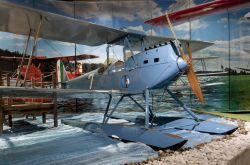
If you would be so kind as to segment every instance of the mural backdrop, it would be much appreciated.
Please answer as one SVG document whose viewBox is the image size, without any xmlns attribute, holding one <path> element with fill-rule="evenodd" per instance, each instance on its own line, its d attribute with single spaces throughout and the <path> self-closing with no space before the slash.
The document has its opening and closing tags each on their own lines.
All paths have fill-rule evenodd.
<svg viewBox="0 0 250 165">
<path fill-rule="evenodd" d="M 195 97 L 190 90 L 182 91 L 180 98 L 190 106 L 197 109 L 223 111 L 238 111 L 250 109 L 250 19 L 250 6 L 244 6 L 239 8 L 229 9 L 211 14 L 192 20 L 187 20 L 184 24 L 176 25 L 174 28 L 179 38 L 209 41 L 215 43 L 212 46 L 194 53 L 194 57 L 202 57 L 205 59 L 195 61 L 196 72 L 205 73 L 224 73 L 218 76 L 205 76 L 199 77 L 202 84 L 205 95 L 206 103 L 201 105 L 194 101 Z M 180 10 L 210 1 L 211 0 L 138 0 L 128 1 L 124 0 L 116 1 L 109 0 L 105 1 L 85 1 L 69 2 L 45 0 L 8 0 L 15 3 L 67 16 L 74 18 L 88 21 L 110 27 L 121 29 L 130 29 L 139 31 L 143 31 L 149 35 L 171 36 L 170 31 L 165 27 L 154 27 L 144 24 L 144 20 L 164 14 L 166 11 L 170 12 Z M 99 63 L 104 61 L 106 57 L 106 46 L 89 47 L 72 43 L 66 43 L 40 39 L 38 45 L 36 55 L 57 56 L 71 55 L 85 53 L 90 53 L 100 56 L 100 58 L 82 62 L 89 63 Z M 3 32 L 0 32 L 0 48 L 14 51 L 23 52 L 25 43 L 27 37 Z M 112 58 L 118 59 L 122 59 L 122 47 L 114 47 L 111 53 Z M 173 107 L 174 103 L 165 103 L 165 107 Z M 216 56 L 216 58 L 212 59 L 206 58 Z M 209 87 L 208 84 L 214 84 Z M 185 78 L 183 80 L 185 84 Z"/>
</svg>

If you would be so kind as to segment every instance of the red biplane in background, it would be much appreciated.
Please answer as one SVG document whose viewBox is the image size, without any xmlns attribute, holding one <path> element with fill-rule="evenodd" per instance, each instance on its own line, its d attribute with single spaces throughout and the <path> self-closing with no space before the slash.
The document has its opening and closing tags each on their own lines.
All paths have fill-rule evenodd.
<svg viewBox="0 0 250 165">
<path fill-rule="evenodd" d="M 32 82 L 32 78 L 35 82 L 39 82 L 38 85 L 41 81 L 42 76 L 46 71 L 49 75 L 50 74 L 56 70 L 56 62 L 59 60 L 66 62 L 84 60 L 89 59 L 98 58 L 98 56 L 86 54 L 81 54 L 83 55 L 69 56 L 52 57 L 40 56 L 33 56 L 32 59 L 32 65 L 29 66 L 29 69 L 27 73 L 27 80 Z M 45 98 L 16 98 L 12 100 L 15 102 L 51 102 L 52 98 L 43 99 Z M 69 79 L 73 79 L 78 76 L 83 74 L 82 63 L 78 64 L 76 70 L 72 72 L 70 71 L 66 71 L 67 76 Z M 22 80 L 25 76 L 28 66 L 24 65 L 20 66 L 20 64 L 17 69 L 17 74 L 16 78 L 12 78 L 16 81 L 18 85 L 18 74 Z M 20 61 L 24 58 L 18 57 L 0 56 L 0 59 L 7 60 L 15 60 Z M 24 60 L 29 60 L 29 57 L 25 57 Z M 41 68 L 41 65 L 43 65 L 43 68 Z M 44 70 L 44 68 L 48 68 Z"/>
<path fill-rule="evenodd" d="M 20 75 L 22 79 L 23 77 L 24 79 L 26 72 L 27 72 L 27 80 L 31 81 L 33 78 L 36 82 L 40 82 L 41 80 L 42 74 L 46 72 L 48 73 L 49 72 L 55 71 L 57 59 L 65 62 L 84 60 L 89 59 L 98 58 L 98 56 L 86 54 L 81 54 L 83 55 L 69 56 L 54 57 L 38 56 L 33 56 L 32 59 L 32 65 L 30 65 L 28 72 L 27 71 L 27 65 L 23 65 L 18 67 L 17 70 L 17 75 Z M 66 71 L 67 75 L 69 79 L 73 79 L 83 73 L 82 64 L 78 64 L 76 70 L 72 72 L 73 71 Z M 16 57 L 0 56 L 0 59 L 7 60 L 22 60 L 22 57 Z M 29 57 L 25 57 L 24 60 L 29 60 Z M 52 67 L 52 69 L 50 68 L 48 67 Z"/>
</svg>

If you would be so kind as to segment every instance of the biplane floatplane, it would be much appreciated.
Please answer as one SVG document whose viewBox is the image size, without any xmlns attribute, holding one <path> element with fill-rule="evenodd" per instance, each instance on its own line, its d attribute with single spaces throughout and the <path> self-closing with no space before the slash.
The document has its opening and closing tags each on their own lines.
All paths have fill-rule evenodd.
<svg viewBox="0 0 250 165">
<path fill-rule="evenodd" d="M 235 68 L 246 72 L 250 72 L 250 68 L 247 68 L 237 67 Z"/>
<path fill-rule="evenodd" d="M 249 59 L 246 67 L 235 67 L 235 68 L 240 70 L 241 71 L 246 72 L 244 73 L 249 73 L 250 71 L 249 65 L 250 63 L 250 59 Z"/>
<path fill-rule="evenodd" d="M 228 72 L 223 70 L 223 66 L 221 66 L 222 68 L 222 70 L 208 70 L 207 68 L 206 61 L 208 60 L 212 60 L 219 59 L 219 57 L 217 56 L 208 56 L 206 57 L 193 57 L 192 59 L 194 62 L 195 60 L 194 65 L 197 65 L 199 62 L 201 65 L 202 69 L 195 72 L 197 76 L 221 76 L 230 74 Z"/>
<path fill-rule="evenodd" d="M 168 89 L 168 86 L 174 82 L 185 72 L 187 73 L 190 85 L 200 101 L 203 102 L 204 100 L 198 81 L 192 68 L 192 58 L 185 54 L 179 44 L 186 45 L 189 54 L 191 57 L 191 50 L 196 51 L 212 45 L 212 43 L 202 41 L 182 40 L 175 40 L 175 38 L 170 38 L 154 36 L 148 36 L 144 34 L 124 31 L 90 23 L 47 12 L 10 3 L 1 1 L 0 6 L 0 30 L 17 34 L 34 36 L 34 41 L 39 37 L 48 39 L 87 45 L 92 46 L 107 44 L 107 61 L 105 65 L 97 69 L 71 80 L 70 81 L 66 75 L 65 69 L 60 60 L 57 62 L 58 80 L 62 89 L 49 89 L 10 87 L 0 87 L 1 95 L 13 93 L 21 94 L 27 92 L 31 95 L 38 92 L 42 93 L 51 92 L 56 92 L 60 97 L 60 94 L 77 94 L 83 97 L 98 97 L 97 94 L 105 94 L 109 97 L 103 120 L 98 126 L 103 132 L 109 136 L 115 136 L 126 141 L 130 141 L 141 142 L 154 147 L 161 148 L 178 148 L 184 145 L 187 140 L 173 133 L 174 130 L 192 130 L 216 134 L 229 134 L 235 131 L 238 127 L 234 125 L 209 121 L 195 114 Z M 150 91 L 159 88 L 163 89 L 190 115 L 185 118 L 179 118 L 173 121 L 169 121 L 166 117 L 155 116 L 149 103 L 150 95 Z M 114 124 L 108 123 L 109 119 L 113 117 L 113 113 L 117 110 L 118 106 L 125 97 L 129 98 L 145 112 L 145 116 L 142 120 L 144 124 L 141 125 L 134 120 L 134 125 L 118 124 Z M 117 61 L 113 62 L 109 60 L 109 52 L 110 46 L 120 45 L 124 47 L 124 61 Z M 145 102 L 145 107 L 134 99 L 134 95 L 143 95 Z M 121 97 L 111 110 L 110 104 L 115 95 Z M 126 56 L 130 51 L 131 56 Z"/>
</svg>

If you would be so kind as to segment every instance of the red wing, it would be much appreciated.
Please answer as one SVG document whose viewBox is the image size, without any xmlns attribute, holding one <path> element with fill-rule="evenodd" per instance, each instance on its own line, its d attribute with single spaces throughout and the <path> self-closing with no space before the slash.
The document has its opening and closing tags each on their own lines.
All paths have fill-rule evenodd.
<svg viewBox="0 0 250 165">
<path fill-rule="evenodd" d="M 11 60 L 22 60 L 22 56 L 0 56 L 0 59 Z M 49 59 L 45 56 L 36 56 L 32 57 L 32 60 L 44 60 Z M 29 56 L 25 56 L 25 58 L 23 59 L 28 60 L 29 58 Z"/>
<path fill-rule="evenodd" d="M 65 61 L 74 61 L 75 59 L 75 55 L 71 56 L 65 56 L 55 57 L 51 57 L 47 58 L 46 56 L 35 56 L 31 59 L 34 61 L 56 61 L 60 59 L 60 60 Z M 83 55 L 76 55 L 76 60 L 79 61 L 77 60 L 82 60 L 89 59 L 98 58 L 98 56 L 86 54 L 81 54 Z M 0 59 L 13 60 L 22 60 L 22 57 L 20 56 L 15 57 L 15 56 L 10 57 L 8 56 L 0 56 Z M 25 60 L 27 60 L 30 58 L 27 56 L 26 55 Z"/>
<path fill-rule="evenodd" d="M 75 60 L 75 56 L 74 55 L 72 56 L 68 56 L 54 57 L 48 58 L 48 60 L 56 60 L 54 61 L 61 59 L 59 60 L 66 61 L 74 61 Z M 76 55 L 76 60 L 82 60 L 89 59 L 98 58 L 98 56 L 86 54 L 81 54 L 83 55 Z"/>
<path fill-rule="evenodd" d="M 9 60 L 21 60 L 23 58 L 18 56 L 16 56 L 18 57 L 14 56 L 0 56 L 0 59 Z M 29 58 L 24 58 L 27 59 Z"/>
<path fill-rule="evenodd" d="M 168 13 L 170 19 L 172 23 L 180 23 L 196 17 L 208 14 L 225 9 L 241 5 L 248 3 L 250 4 L 249 0 L 216 0 L 214 1 L 197 5 L 193 7 L 182 10 L 176 11 L 177 12 Z M 164 25 L 168 24 L 167 23 L 166 17 L 167 16 L 163 15 L 161 16 L 147 20 L 143 23 L 145 23 L 157 26 Z"/>
</svg>

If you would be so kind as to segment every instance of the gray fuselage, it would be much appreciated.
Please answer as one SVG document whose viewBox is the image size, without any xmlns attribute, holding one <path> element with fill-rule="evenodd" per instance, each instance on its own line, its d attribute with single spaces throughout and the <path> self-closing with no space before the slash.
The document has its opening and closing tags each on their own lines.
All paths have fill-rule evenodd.
<svg viewBox="0 0 250 165">
<path fill-rule="evenodd" d="M 110 64 L 103 72 L 99 72 L 105 68 L 99 68 L 93 71 L 87 73 L 72 80 L 66 82 L 66 88 L 74 89 L 78 89 L 109 90 L 118 90 L 129 93 L 140 93 L 147 89 L 154 89 L 168 86 L 174 81 L 176 81 L 187 68 L 187 64 L 181 57 L 177 56 L 170 44 L 162 46 L 144 51 L 137 54 L 132 57 L 129 57 L 125 62 L 121 62 Z"/>
</svg>

